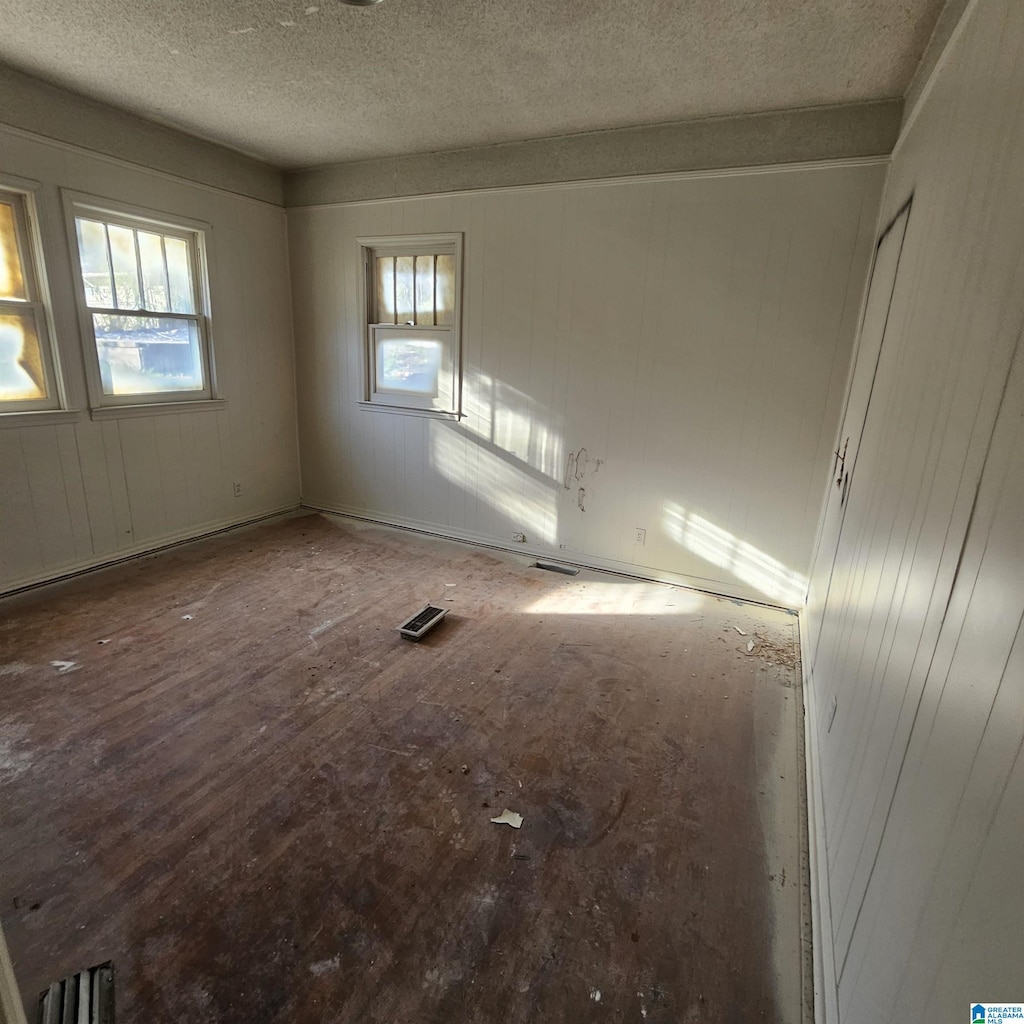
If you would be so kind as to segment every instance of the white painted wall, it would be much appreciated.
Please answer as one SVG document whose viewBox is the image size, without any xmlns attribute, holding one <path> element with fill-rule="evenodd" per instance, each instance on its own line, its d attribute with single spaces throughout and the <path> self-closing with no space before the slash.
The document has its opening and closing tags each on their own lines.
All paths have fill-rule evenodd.
<svg viewBox="0 0 1024 1024">
<path fill-rule="evenodd" d="M 1024 607 L 1024 462 L 1020 459 L 1024 397 L 1020 365 L 1006 384 L 1024 318 L 1024 61 L 1024 7 L 1016 0 L 977 0 L 969 9 L 894 157 L 882 206 L 885 221 L 913 194 L 913 202 L 885 340 L 832 574 L 828 544 L 819 551 L 812 574 L 808 615 L 812 727 L 820 762 L 813 766 L 824 816 L 825 890 L 833 944 L 819 936 L 819 954 L 833 955 L 838 991 L 823 993 L 844 1024 L 965 1019 L 969 1002 L 1023 1000 L 1019 933 L 1024 904 L 1019 865 L 1024 841 L 1024 648 L 1019 637 Z M 839 705 L 831 732 L 826 728 L 833 693 Z M 859 360 L 854 375 L 871 374 Z"/>
<path fill-rule="evenodd" d="M 783 602 L 802 599 L 820 501 L 820 482 L 828 466 L 875 223 L 885 166 L 864 164 L 488 192 L 289 210 L 303 482 L 306 504 L 511 547 L 513 532 L 525 532 L 529 549 L 650 575 L 675 574 L 715 590 Z M 362 380 L 357 236 L 441 231 L 465 232 L 463 327 L 464 419 L 456 423 L 360 407 Z M 564 487 L 569 456 L 584 447 L 589 457 L 585 477 Z M 578 510 L 579 486 L 586 488 L 585 511 Z M 647 530 L 645 546 L 635 543 L 637 527 Z"/>
<path fill-rule="evenodd" d="M 74 422 L 10 427 L 0 421 L 0 592 L 296 505 L 299 494 L 292 339 L 285 215 L 281 208 L 181 181 L 62 145 L 0 128 L 0 172 L 41 182 L 40 215 L 61 360 L 70 407 L 83 410 Z M 93 422 L 87 410 L 80 339 L 72 295 L 71 266 L 59 192 L 64 187 L 210 223 L 211 227 L 212 326 L 219 390 L 228 403 L 222 409 Z M 233 497 L 233 481 L 242 483 L 242 497 Z"/>
</svg>

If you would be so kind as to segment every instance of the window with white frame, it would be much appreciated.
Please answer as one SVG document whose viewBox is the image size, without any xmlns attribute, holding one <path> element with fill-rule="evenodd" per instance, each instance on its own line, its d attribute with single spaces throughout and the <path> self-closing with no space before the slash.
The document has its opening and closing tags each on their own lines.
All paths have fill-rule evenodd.
<svg viewBox="0 0 1024 1024">
<path fill-rule="evenodd" d="M 86 197 L 70 196 L 67 203 L 77 251 L 78 302 L 83 334 L 87 341 L 86 363 L 91 401 L 94 407 L 204 400 L 213 397 L 204 225 L 159 215 L 144 215 L 137 211 Z"/>
<path fill-rule="evenodd" d="M 0 414 L 58 408 L 59 402 L 51 347 L 39 242 L 30 195 L 0 188 Z"/>
<path fill-rule="evenodd" d="M 459 325 L 462 236 L 457 234 L 359 239 L 366 276 L 366 383 L 364 399 L 376 405 L 458 415 L 460 403 L 460 350 Z"/>
</svg>

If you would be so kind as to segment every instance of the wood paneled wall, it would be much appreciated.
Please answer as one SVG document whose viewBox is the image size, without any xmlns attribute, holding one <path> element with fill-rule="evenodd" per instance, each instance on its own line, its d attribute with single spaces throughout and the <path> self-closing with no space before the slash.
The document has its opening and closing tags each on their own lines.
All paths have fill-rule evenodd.
<svg viewBox="0 0 1024 1024">
<path fill-rule="evenodd" d="M 887 184 L 883 220 L 914 195 L 890 316 L 838 547 L 817 552 L 807 613 L 813 723 L 820 760 L 816 770 L 822 807 L 832 941 L 819 941 L 819 954 L 833 956 L 838 989 L 824 994 L 843 1024 L 966 1019 L 968 1002 L 1007 1000 L 1021 981 L 1019 940 L 1010 937 L 1024 910 L 1019 868 L 1024 836 L 1024 670 L 1020 632 L 1024 612 L 1021 429 L 1024 399 L 1020 368 L 1009 374 L 1024 318 L 1024 61 L 1024 7 L 1015 0 L 981 0 L 971 5 L 894 159 Z M 870 376 L 875 367 L 857 364 L 855 374 Z M 833 694 L 838 708 L 829 731 Z"/>
<path fill-rule="evenodd" d="M 70 407 L 82 410 L 73 422 L 9 426 L 0 421 L 0 592 L 297 505 L 299 495 L 292 335 L 285 215 L 281 209 L 12 132 L 0 131 L 0 172 L 42 183 L 38 201 L 60 359 Z M 68 188 L 210 223 L 212 329 L 219 390 L 227 405 L 207 411 L 93 421 L 87 410 L 79 329 L 73 302 L 70 258 L 59 189 Z M 242 484 L 242 495 L 234 497 L 234 482 Z"/>
<path fill-rule="evenodd" d="M 522 531 L 529 550 L 651 575 L 670 574 L 716 590 L 783 603 L 802 601 L 814 532 L 855 330 L 885 167 L 876 163 L 489 192 L 289 210 L 304 501 L 314 506 L 506 546 Z M 464 418 L 458 423 L 361 407 L 362 372 L 357 236 L 464 231 L 463 332 Z"/>
</svg>

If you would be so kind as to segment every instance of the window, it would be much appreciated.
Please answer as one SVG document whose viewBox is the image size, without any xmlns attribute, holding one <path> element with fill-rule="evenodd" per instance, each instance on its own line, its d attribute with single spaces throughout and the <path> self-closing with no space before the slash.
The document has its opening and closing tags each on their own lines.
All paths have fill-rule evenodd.
<svg viewBox="0 0 1024 1024">
<path fill-rule="evenodd" d="M 203 226 L 180 221 L 154 220 L 123 208 L 112 208 L 82 197 L 71 197 L 69 214 L 77 247 L 78 299 L 83 334 L 87 341 L 87 369 L 93 407 L 195 401 L 213 398 Z"/>
<path fill-rule="evenodd" d="M 37 233 L 29 196 L 19 192 L 0 190 L 0 414 L 58 408 L 59 401 L 56 389 L 41 271 Z"/>
<path fill-rule="evenodd" d="M 462 239 L 461 233 L 403 238 L 360 239 L 367 278 L 366 315 L 366 400 L 376 405 L 458 415 L 460 398 L 459 292 Z"/>
</svg>

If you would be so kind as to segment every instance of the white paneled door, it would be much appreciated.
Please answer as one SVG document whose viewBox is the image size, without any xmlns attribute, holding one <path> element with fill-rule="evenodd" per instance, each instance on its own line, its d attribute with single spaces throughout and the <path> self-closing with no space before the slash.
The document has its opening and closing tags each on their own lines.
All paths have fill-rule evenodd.
<svg viewBox="0 0 1024 1024">
<path fill-rule="evenodd" d="M 808 609 L 812 617 L 811 635 L 815 640 L 814 657 L 822 649 L 820 642 L 844 516 L 873 391 L 891 309 L 894 290 L 911 206 L 908 201 L 882 234 L 877 245 L 855 360 L 853 376 L 833 459 L 831 485 L 825 499 L 824 515 L 814 559 L 816 570 L 810 586 L 818 589 L 817 601 L 812 594 Z"/>
</svg>

